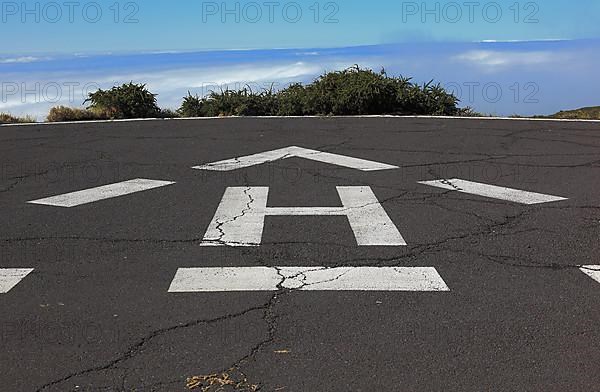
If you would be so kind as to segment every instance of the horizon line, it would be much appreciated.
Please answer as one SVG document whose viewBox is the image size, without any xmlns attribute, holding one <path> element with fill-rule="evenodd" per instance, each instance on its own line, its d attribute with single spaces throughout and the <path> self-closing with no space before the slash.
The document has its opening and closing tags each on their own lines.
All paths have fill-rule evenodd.
<svg viewBox="0 0 600 392">
<path fill-rule="evenodd" d="M 247 48 L 223 48 L 201 49 L 180 49 L 133 50 L 107 51 L 96 51 L 84 52 L 80 51 L 70 52 L 44 52 L 0 53 L 0 61 L 21 57 L 44 57 L 39 60 L 53 60 L 48 58 L 48 56 L 66 57 L 89 57 L 131 55 L 149 55 L 172 54 L 208 53 L 221 52 L 240 52 L 263 51 L 285 51 L 326 50 L 379 47 L 412 44 L 414 45 L 423 44 L 480 44 L 527 43 L 570 42 L 600 41 L 600 38 L 539 38 L 541 39 L 511 40 L 504 40 L 488 39 L 465 41 L 405 41 L 352 45 L 319 47 L 315 46 L 299 47 L 283 47 L 263 48 L 259 47 Z"/>
</svg>

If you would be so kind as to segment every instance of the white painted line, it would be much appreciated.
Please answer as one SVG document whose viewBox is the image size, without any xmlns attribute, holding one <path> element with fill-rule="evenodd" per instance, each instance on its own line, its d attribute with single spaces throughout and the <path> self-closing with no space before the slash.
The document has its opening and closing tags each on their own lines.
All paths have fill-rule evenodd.
<svg viewBox="0 0 600 392">
<path fill-rule="evenodd" d="M 227 188 L 220 204 L 204 236 L 202 246 L 257 246 L 261 243 L 265 220 L 265 216 L 346 216 L 354 233 L 358 246 L 403 246 L 407 245 L 404 239 L 379 202 L 370 187 L 357 187 L 337 187 L 343 207 L 267 207 L 269 187 L 233 187 Z"/>
<path fill-rule="evenodd" d="M 27 203 L 69 208 L 102 200 L 121 196 L 152 189 L 174 184 L 175 182 L 143 179 L 136 179 L 117 183 L 74 192 L 32 201 Z"/>
<path fill-rule="evenodd" d="M 237 247 L 246 246 L 260 246 L 264 226 L 265 212 L 269 188 L 265 187 L 228 187 L 203 238 L 202 246 L 233 246 Z"/>
<path fill-rule="evenodd" d="M 588 265 L 580 267 L 580 271 L 581 271 L 588 276 L 593 279 L 597 282 L 600 283 L 600 265 Z"/>
<path fill-rule="evenodd" d="M 349 222 L 357 241 L 357 245 L 372 246 L 406 246 L 407 244 L 401 234 L 380 203 L 370 187 L 366 186 L 359 187 L 347 186 L 338 186 L 337 189 Z"/>
<path fill-rule="evenodd" d="M 230 171 L 293 157 L 297 157 L 364 171 L 377 171 L 382 170 L 397 169 L 397 166 L 356 158 L 293 146 L 246 156 L 234 158 L 192 167 L 194 169 L 216 171 Z"/>
<path fill-rule="evenodd" d="M 458 179 L 441 179 L 443 180 L 423 181 L 419 182 L 420 184 L 427 185 L 449 190 L 491 198 L 509 201 L 528 205 L 568 200 L 567 198 L 526 191 L 504 187 L 474 182 Z"/>
<path fill-rule="evenodd" d="M 288 289 L 306 291 L 450 291 L 448 287 L 434 267 L 340 267 L 336 268 L 316 267 L 218 267 L 214 268 L 179 268 L 169 288 L 170 293 L 207 292 L 276 291 L 280 289 Z"/>
<path fill-rule="evenodd" d="M 9 292 L 13 288 L 23 279 L 35 269 L 8 269 L 0 268 L 0 294 L 4 294 Z"/>
<path fill-rule="evenodd" d="M 544 121 L 551 122 L 565 122 L 600 123 L 600 120 L 576 119 L 531 118 L 523 117 L 499 117 L 495 116 L 487 117 L 444 116 L 429 115 L 349 115 L 345 116 L 243 116 L 202 117 L 170 118 L 147 118 L 125 119 L 103 120 L 75 121 L 22 123 L 14 124 L 0 124 L 0 127 L 15 127 L 38 126 L 52 126 L 69 124 L 80 125 L 88 123 L 110 123 L 160 121 L 181 121 L 216 120 L 223 121 L 239 119 L 272 119 L 276 120 L 285 119 L 302 119 L 311 118 L 315 119 L 332 118 L 348 119 L 363 118 L 368 118 L 417 119 L 431 119 L 477 121 L 501 120 L 514 122 L 515 121 L 540 122 Z"/>
<path fill-rule="evenodd" d="M 320 162 L 354 169 L 364 171 L 378 171 L 383 170 L 398 169 L 398 166 L 367 160 L 336 154 L 307 149 L 306 148 L 294 147 L 298 149 L 296 156 L 297 157 L 313 160 Z"/>
</svg>

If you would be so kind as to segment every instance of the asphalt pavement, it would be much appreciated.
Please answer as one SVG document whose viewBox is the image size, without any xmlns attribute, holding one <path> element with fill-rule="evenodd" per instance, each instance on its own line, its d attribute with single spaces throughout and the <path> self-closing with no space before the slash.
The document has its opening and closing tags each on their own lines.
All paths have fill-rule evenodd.
<svg viewBox="0 0 600 392">
<path fill-rule="evenodd" d="M 600 279 L 595 266 L 600 264 L 600 123 L 481 119 L 385 118 L 240 118 L 137 121 L 0 127 L 0 309 L 0 391 L 185 391 L 196 385 L 198 391 L 341 391 L 591 391 L 600 389 Z"/>
</svg>

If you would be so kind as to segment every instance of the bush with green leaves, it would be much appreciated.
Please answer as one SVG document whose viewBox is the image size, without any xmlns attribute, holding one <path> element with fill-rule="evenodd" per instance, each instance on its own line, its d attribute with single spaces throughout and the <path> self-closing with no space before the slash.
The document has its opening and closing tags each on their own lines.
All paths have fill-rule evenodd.
<svg viewBox="0 0 600 392">
<path fill-rule="evenodd" d="M 183 101 L 180 107 L 177 111 L 178 114 L 184 117 L 201 117 L 205 116 L 204 107 L 204 100 L 197 95 L 192 95 L 188 90 L 188 95 L 182 99 Z"/>
<path fill-rule="evenodd" d="M 277 115 L 284 116 L 293 116 L 314 115 L 316 112 L 310 109 L 309 100 L 309 91 L 303 85 L 296 83 L 278 92 L 276 96 L 277 98 Z"/>
<path fill-rule="evenodd" d="M 370 70 L 363 70 L 357 66 L 345 70 L 326 73 L 319 78 L 313 83 L 307 87 L 308 94 L 307 111 L 325 115 L 371 115 L 391 113 L 397 110 L 397 93 L 399 85 L 396 79 L 387 77 L 384 71 L 377 73 Z"/>
<path fill-rule="evenodd" d="M 238 91 L 230 90 L 226 90 L 219 92 L 211 92 L 208 97 L 202 98 L 191 95 L 188 91 L 188 96 L 185 97 L 181 106 L 178 110 L 179 114 L 185 117 L 195 117 L 242 116 L 269 116 L 277 114 L 277 96 L 271 91 L 253 92 L 249 87 Z"/>
<path fill-rule="evenodd" d="M 313 83 L 306 87 L 308 91 L 308 110 L 323 115 L 373 115 L 388 114 L 411 115 L 456 115 L 460 112 L 457 107 L 458 99 L 438 84 L 427 83 L 421 86 L 412 82 L 410 78 L 388 76 L 384 70 L 378 73 L 356 66 L 345 70 L 327 73 L 323 75 Z"/>
<path fill-rule="evenodd" d="M 355 66 L 345 70 L 325 73 L 309 85 L 294 84 L 277 92 L 270 91 L 254 92 L 247 88 L 237 91 L 226 90 L 219 92 L 211 92 L 205 99 L 188 93 L 178 111 L 182 116 L 190 117 L 205 116 L 265 116 L 280 115 L 284 116 L 321 115 L 378 115 L 382 114 L 419 115 L 460 115 L 462 110 L 457 107 L 458 99 L 438 84 L 428 83 L 421 85 L 413 83 L 410 78 L 396 77 L 389 77 L 384 70 L 378 73 Z"/>
<path fill-rule="evenodd" d="M 161 116 L 161 109 L 157 106 L 156 99 L 156 95 L 148 91 L 145 84 L 134 84 L 133 82 L 119 86 L 115 86 L 108 90 L 104 90 L 100 89 L 90 94 L 88 99 L 83 103 L 89 102 L 88 110 L 105 115 L 112 119 L 152 118 Z"/>
<path fill-rule="evenodd" d="M 276 103 L 276 96 L 271 90 L 259 92 L 255 92 L 248 88 L 237 91 L 226 90 L 219 93 L 215 92 L 211 92 L 205 102 L 207 116 L 269 116 L 276 115 L 277 110 Z"/>
</svg>

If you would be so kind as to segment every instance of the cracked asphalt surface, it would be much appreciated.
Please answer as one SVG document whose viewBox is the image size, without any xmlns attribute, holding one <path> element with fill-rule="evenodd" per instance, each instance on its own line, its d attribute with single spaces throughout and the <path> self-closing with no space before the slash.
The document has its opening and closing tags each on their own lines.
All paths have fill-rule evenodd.
<svg viewBox="0 0 600 392">
<path fill-rule="evenodd" d="M 0 295 L 1 332 L 0 381 L 2 391 L 185 391 L 188 377 L 230 372 L 241 382 L 230 390 L 299 391 L 592 391 L 600 386 L 600 285 L 577 269 L 580 265 L 600 264 L 600 127 L 599 123 L 406 118 L 234 119 L 153 121 L 0 127 L 1 186 L 0 268 L 36 268 L 9 293 Z M 433 266 L 450 288 L 450 292 L 304 292 L 282 288 L 277 292 L 168 294 L 167 290 L 177 268 L 219 266 Z M 345 217 L 267 216 L 262 246 L 253 248 L 203 247 L 199 245 L 227 186 L 270 186 L 269 206 L 341 206 L 335 186 L 370 186 L 409 245 L 401 247 L 359 247 Z M 191 170 L 192 166 L 294 145 L 397 165 L 401 169 L 376 172 L 363 172 L 296 158 L 225 173 Z M 135 178 L 177 181 L 175 185 L 67 209 L 25 203 L 30 200 Z M 566 197 L 566 201 L 528 206 L 423 186 L 416 182 L 444 178 L 457 178 Z"/>
</svg>

